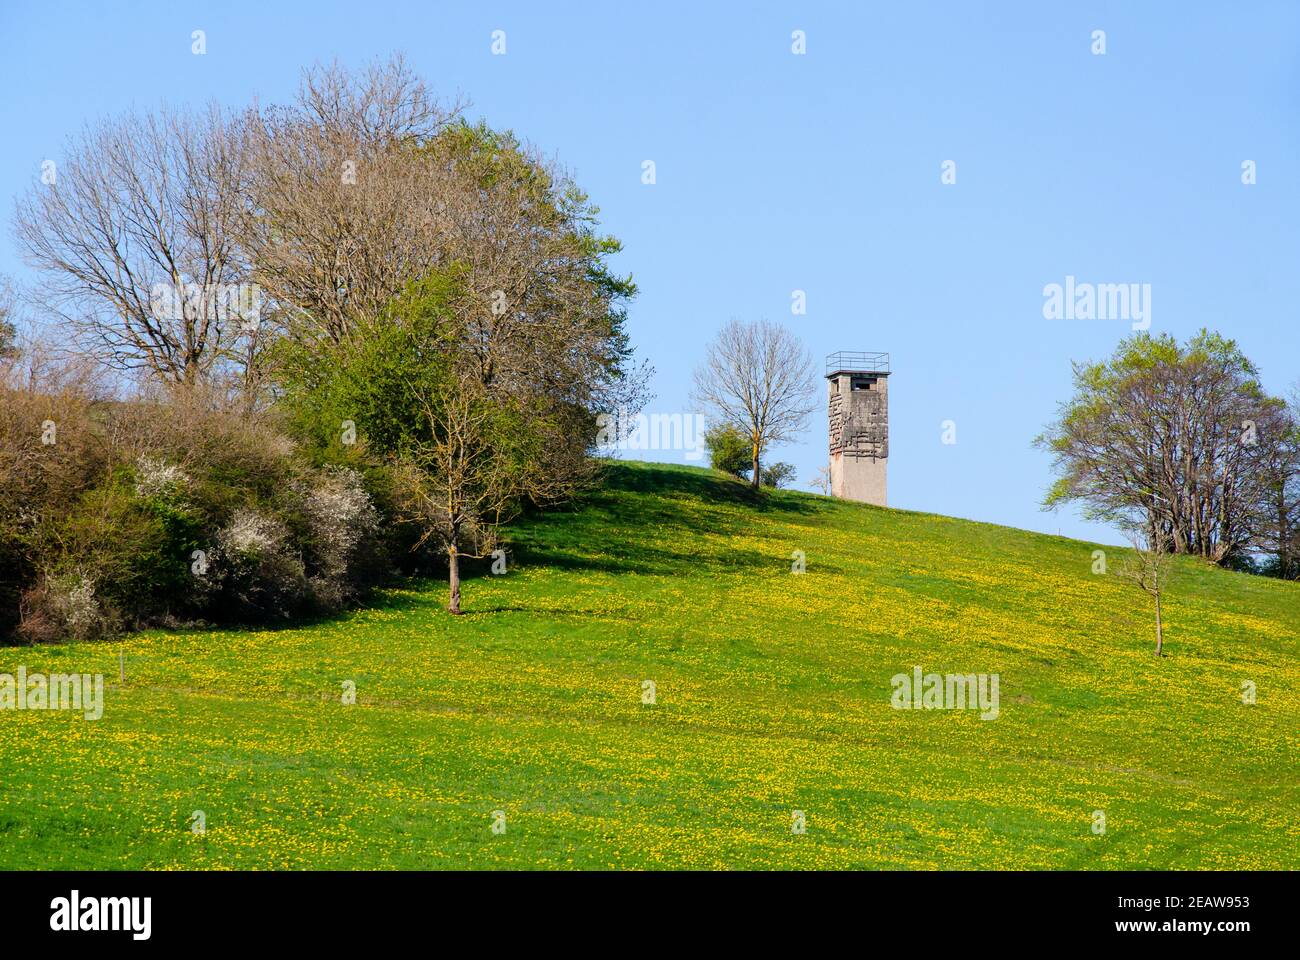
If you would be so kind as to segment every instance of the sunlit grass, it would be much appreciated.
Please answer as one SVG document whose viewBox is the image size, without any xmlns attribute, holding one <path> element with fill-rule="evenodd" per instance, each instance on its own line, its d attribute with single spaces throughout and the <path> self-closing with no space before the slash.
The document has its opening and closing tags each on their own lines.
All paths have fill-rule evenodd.
<svg viewBox="0 0 1300 960">
<path fill-rule="evenodd" d="M 108 683 L 102 720 L 55 712 L 0 712 L 0 866 L 58 868 L 638 867 L 817 868 L 1239 868 L 1300 866 L 1300 781 L 1295 760 L 1300 719 L 1300 586 L 1229 573 L 1189 561 L 1180 564 L 1166 608 L 1166 657 L 1156 660 L 1145 597 L 1113 577 L 1092 574 L 1094 544 L 784 492 L 754 500 L 742 486 L 702 470 L 629 465 L 612 469 L 609 486 L 577 507 L 515 524 L 509 573 L 467 581 L 464 618 L 445 615 L 445 585 L 432 582 L 386 593 L 380 605 L 328 623 L 291 630 L 151 633 L 110 644 L 0 649 L 0 671 L 103 672 Z M 1000 717 L 984 722 L 975 711 L 900 711 L 890 708 L 890 676 L 912 669 L 1000 675 Z M 806 834 L 791 833 L 793 810 L 806 812 Z M 805 551 L 807 573 L 791 574 L 793 551 Z M 203 810 L 207 834 L 194 835 L 188 818 Z M 491 832 L 493 810 L 506 811 L 506 832 Z M 347 680 L 356 683 L 356 706 L 340 702 Z M 642 704 L 643 681 L 655 682 L 656 704 Z M 1106 813 L 1106 834 L 1092 833 L 1094 810 Z M 1245 680 L 1257 685 L 1257 703 L 1241 702 Z M 127 683 L 118 685 L 118 651 L 125 652 Z"/>
</svg>

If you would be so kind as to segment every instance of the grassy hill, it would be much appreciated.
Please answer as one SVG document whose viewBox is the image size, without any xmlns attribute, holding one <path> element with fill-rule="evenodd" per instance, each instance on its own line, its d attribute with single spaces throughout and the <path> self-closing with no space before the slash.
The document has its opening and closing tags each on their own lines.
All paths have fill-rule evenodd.
<svg viewBox="0 0 1300 960">
<path fill-rule="evenodd" d="M 882 509 L 786 491 L 753 501 L 745 487 L 703 470 L 631 464 L 611 468 L 608 486 L 574 508 L 515 524 L 509 573 L 469 580 L 464 618 L 444 614 L 445 583 L 389 592 L 379 606 L 309 628 L 242 632 L 155 632 L 108 644 L 0 650 L 0 670 L 105 673 L 105 716 L 92 722 L 68 713 L 0 711 L 0 868 L 607 867 L 666 868 L 1300 868 L 1300 784 L 1295 772 L 1300 703 L 1300 586 L 1180 562 L 1167 606 L 1166 657 L 1156 660 L 1146 597 L 1113 576 L 1093 575 L 1093 544 L 942 517 Z M 919 665 L 926 671 L 1000 675 L 1000 716 L 983 721 L 976 710 L 893 710 L 890 677 Z M 356 705 L 341 704 L 344 680 L 356 683 Z M 193 811 L 205 812 L 206 835 L 190 832 Z M 793 551 L 805 551 L 806 574 L 791 573 Z M 1257 684 L 1258 703 L 1242 704 L 1245 680 Z M 655 682 L 655 704 L 641 703 L 644 680 Z M 1093 834 L 1093 811 L 1105 811 L 1106 833 Z M 118 650 L 126 652 L 127 682 L 118 685 Z M 794 810 L 804 811 L 806 833 L 792 833 Z M 495 810 L 505 811 L 505 833 L 490 830 Z"/>
</svg>

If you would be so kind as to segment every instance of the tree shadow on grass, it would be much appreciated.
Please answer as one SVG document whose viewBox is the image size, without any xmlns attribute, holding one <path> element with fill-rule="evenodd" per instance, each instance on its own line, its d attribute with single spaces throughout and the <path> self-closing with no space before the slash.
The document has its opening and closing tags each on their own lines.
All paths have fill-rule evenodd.
<svg viewBox="0 0 1300 960">
<path fill-rule="evenodd" d="M 720 473 L 669 465 L 604 463 L 600 485 L 567 505 L 528 511 L 506 531 L 509 566 L 538 566 L 566 572 L 668 576 L 783 568 L 791 562 L 784 545 L 773 541 L 773 552 L 719 546 L 716 540 L 698 548 L 700 534 L 725 537 L 753 534 L 752 513 L 813 517 L 826 512 L 831 505 L 786 491 L 753 490 L 748 485 Z M 446 607 L 447 583 L 445 565 L 430 577 L 413 578 L 396 591 L 377 595 L 368 608 L 395 611 Z M 491 578 L 491 558 L 462 558 L 461 577 L 466 584 Z M 494 605 L 467 608 L 464 615 L 512 612 L 539 612 L 527 606 Z M 639 531 L 654 528 L 656 544 Z M 818 572 L 837 572 L 822 565 Z"/>
<path fill-rule="evenodd" d="M 589 545 L 593 551 L 592 555 L 565 551 L 541 542 L 520 541 L 514 544 L 514 552 L 517 562 L 574 572 L 581 571 L 646 575 L 685 575 L 693 568 L 705 568 L 718 571 L 762 568 L 782 563 L 784 558 L 751 551 L 731 551 L 724 554 L 696 554 L 631 544 L 614 537 L 607 542 L 593 540 Z M 612 556 L 606 552 L 605 547 L 618 549 L 619 556 Z"/>
<path fill-rule="evenodd" d="M 755 532 L 750 518 L 756 513 L 814 517 L 828 509 L 814 499 L 785 491 L 753 490 L 746 484 L 717 472 L 664 465 L 629 465 L 615 463 L 604 465 L 601 486 L 562 508 L 528 513 L 509 530 L 516 560 L 572 570 L 598 570 L 611 573 L 680 574 L 702 566 L 717 570 L 758 568 L 785 561 L 785 554 L 722 548 L 713 540 L 707 549 L 692 549 L 699 535 L 741 537 Z M 672 546 L 655 546 L 637 531 L 653 529 L 655 541 L 669 538 Z"/>
<path fill-rule="evenodd" d="M 673 498 L 687 496 L 708 503 L 743 506 L 762 513 L 816 514 L 820 505 L 812 498 L 794 495 L 789 491 L 761 488 L 756 491 L 747 483 L 718 471 L 668 465 L 643 463 L 634 465 L 616 462 L 602 464 L 602 489 L 595 496 L 608 491 L 656 494 Z M 584 500 L 579 500 L 574 506 L 581 509 Z"/>
</svg>

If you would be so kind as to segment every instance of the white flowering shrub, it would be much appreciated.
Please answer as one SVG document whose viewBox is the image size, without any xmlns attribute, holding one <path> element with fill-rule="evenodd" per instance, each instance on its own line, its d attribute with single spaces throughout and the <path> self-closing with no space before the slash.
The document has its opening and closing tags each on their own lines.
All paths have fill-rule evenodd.
<svg viewBox="0 0 1300 960">
<path fill-rule="evenodd" d="M 97 635 L 101 629 L 100 606 L 96 598 L 94 581 L 80 572 L 72 572 L 62 576 L 53 578 L 48 583 L 51 608 L 70 637 L 78 639 L 88 639 Z"/>
<path fill-rule="evenodd" d="M 47 574 L 41 586 L 27 595 L 24 622 L 19 635 L 32 642 L 50 642 L 60 640 L 92 640 L 111 634 L 117 626 L 112 615 L 103 608 L 96 594 L 96 585 L 93 578 L 81 570 L 72 570 L 56 574 Z"/>
<path fill-rule="evenodd" d="M 8 377 L 0 363 L 0 644 L 99 638 L 127 629 L 175 625 L 282 623 L 307 614 L 330 613 L 358 602 L 406 556 L 405 529 L 388 521 L 393 511 L 382 470 L 373 467 L 375 502 L 362 475 L 352 469 L 319 469 L 283 430 L 279 418 L 250 412 L 209 391 L 141 392 L 121 402 L 102 403 L 111 392 L 71 368 L 54 378 Z"/>
<path fill-rule="evenodd" d="M 324 472 L 302 491 L 304 513 L 309 530 L 312 571 L 310 586 L 317 605 L 326 610 L 338 609 L 357 597 L 371 583 L 381 565 L 380 516 L 358 473 L 349 469 L 331 469 Z"/>
<path fill-rule="evenodd" d="M 249 508 L 239 508 L 216 534 L 217 546 L 211 559 L 214 590 L 214 610 L 224 619 L 239 622 L 259 622 L 288 619 L 302 612 L 308 591 L 308 586 L 302 559 L 291 549 L 288 527 L 276 518 Z"/>
<path fill-rule="evenodd" d="M 218 532 L 217 539 L 221 551 L 228 557 L 243 557 L 255 559 L 280 549 L 287 535 L 283 524 L 250 508 L 239 508 L 232 516 L 227 525 Z"/>
<path fill-rule="evenodd" d="M 173 501 L 183 496 L 190 484 L 189 478 L 180 467 L 166 462 L 161 459 L 141 455 L 136 461 L 135 478 L 135 491 L 137 496 L 143 499 L 158 499 Z"/>
</svg>

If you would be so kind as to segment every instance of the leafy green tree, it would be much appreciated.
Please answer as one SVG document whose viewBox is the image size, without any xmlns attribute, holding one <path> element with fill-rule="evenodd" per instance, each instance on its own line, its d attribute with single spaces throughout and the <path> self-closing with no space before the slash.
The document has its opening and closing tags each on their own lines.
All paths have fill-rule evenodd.
<svg viewBox="0 0 1300 960">
<path fill-rule="evenodd" d="M 446 352 L 453 341 L 449 306 L 457 292 L 458 270 L 435 272 L 410 284 L 379 319 L 328 351 L 287 338 L 275 344 L 273 358 L 285 408 L 297 434 L 312 444 L 321 460 L 362 461 L 371 453 L 380 458 L 406 455 L 422 441 L 422 389 L 447 377 Z"/>
<path fill-rule="evenodd" d="M 785 486 L 795 477 L 796 471 L 793 465 L 785 462 L 778 462 L 762 468 L 762 484 L 769 487 L 778 488 Z"/>
<path fill-rule="evenodd" d="M 488 556 L 498 545 L 498 528 L 526 502 L 542 504 L 566 498 L 592 474 L 585 447 L 572 443 L 570 411 L 562 405 L 546 404 L 537 394 L 517 393 L 483 382 L 477 356 L 465 346 L 455 306 L 463 292 L 463 270 L 453 267 L 411 284 L 375 322 L 330 351 L 301 350 L 290 340 L 281 345 L 287 405 L 297 412 L 300 430 L 312 437 L 325 457 L 375 458 L 391 467 L 400 520 L 417 525 L 416 549 L 428 546 L 446 556 L 449 573 L 449 611 L 461 613 L 461 559 Z M 348 425 L 355 429 L 355 442 L 347 443 Z"/>
<path fill-rule="evenodd" d="M 1199 555 L 1219 563 L 1230 564 L 1258 546 L 1259 517 L 1268 489 L 1268 460 L 1286 434 L 1279 412 L 1284 405 L 1261 389 L 1256 368 L 1233 341 L 1205 330 L 1181 345 L 1172 336 L 1141 333 L 1122 341 L 1109 360 L 1074 364 L 1075 395 L 1063 406 L 1057 419 L 1036 442 L 1053 453 L 1058 477 L 1045 498 L 1045 508 L 1078 502 L 1090 518 L 1110 522 L 1141 535 L 1150 550 Z"/>
<path fill-rule="evenodd" d="M 617 239 L 599 231 L 596 206 L 562 169 L 508 132 L 460 119 L 457 106 L 441 104 L 399 56 L 356 73 L 334 64 L 308 71 L 295 104 L 254 112 L 248 118 L 248 215 L 241 220 L 240 242 L 267 300 L 277 305 L 283 333 L 303 350 L 326 352 L 368 332 L 410 284 L 457 263 L 460 276 L 453 309 L 460 329 L 457 341 L 477 362 L 479 380 L 517 395 L 530 391 L 564 399 L 574 416 L 573 435 L 584 443 L 598 413 L 638 406 L 648 373 L 631 369 L 631 350 L 625 330 L 626 304 L 637 292 L 630 278 L 614 274 L 609 261 L 622 247 Z M 354 158 L 353 177 L 341 183 L 339 157 Z"/>
<path fill-rule="evenodd" d="M 740 478 L 744 476 L 751 466 L 751 450 L 749 440 L 744 433 L 730 423 L 716 423 L 704 433 L 704 442 L 709 454 L 712 467 Z"/>
</svg>

